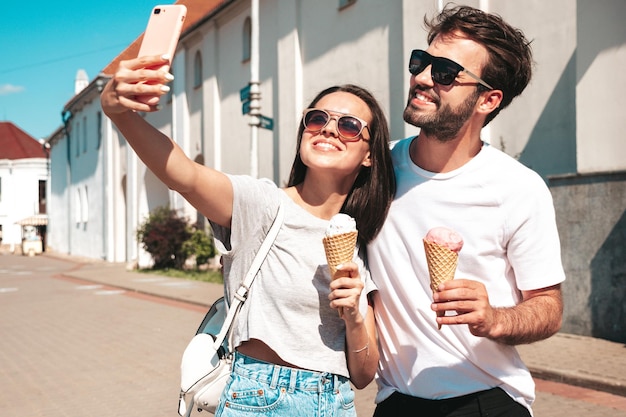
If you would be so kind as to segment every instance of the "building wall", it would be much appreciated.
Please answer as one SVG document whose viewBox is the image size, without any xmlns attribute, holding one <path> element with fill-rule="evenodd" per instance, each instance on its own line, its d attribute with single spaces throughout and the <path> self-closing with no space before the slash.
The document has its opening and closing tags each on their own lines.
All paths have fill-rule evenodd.
<svg viewBox="0 0 626 417">
<path fill-rule="evenodd" d="M 48 161 L 44 158 L 29 158 L 25 159 L 10 160 L 6 159 L 0 160 L 1 193 L 0 198 L 0 225 L 2 225 L 2 238 L 1 245 L 13 251 L 22 241 L 22 227 L 15 223 L 25 218 L 39 213 L 39 181 L 48 181 Z"/>
<path fill-rule="evenodd" d="M 530 40 L 535 63 L 533 77 L 525 91 L 506 109 L 494 119 L 491 129 L 491 143 L 513 156 L 543 176 L 576 172 L 576 111 L 575 70 L 574 59 L 577 46 L 576 35 L 576 0 L 557 0 L 550 2 L 533 1 L 521 3 L 490 1 L 489 6 L 491 11 L 498 13 L 513 24 L 523 29 L 526 36 Z"/>
<path fill-rule="evenodd" d="M 70 241 L 71 235 L 69 211 L 70 211 L 70 183 L 69 179 L 70 165 L 68 164 L 67 139 L 61 130 L 55 133 L 50 139 L 54 139 L 50 151 L 50 160 L 49 213 L 48 238 L 48 246 L 55 251 L 66 254 L 70 253 Z"/>
<path fill-rule="evenodd" d="M 577 175 L 553 178 L 550 182 L 555 197 L 568 282 L 564 286 L 565 315 L 564 331 L 626 343 L 626 231 L 626 147 L 625 140 L 626 122 L 620 110 L 626 104 L 623 93 L 626 89 L 626 82 L 622 79 L 608 79 L 610 68 L 618 68 L 626 63 L 626 29 L 618 22 L 626 17 L 626 4 L 618 1 L 602 1 L 591 4 L 580 0 L 577 12 L 577 48 L 575 57 L 576 127 L 576 149 Z"/>
<path fill-rule="evenodd" d="M 51 148 L 51 173 L 48 246 L 56 251 L 77 256 L 99 259 L 109 259 L 109 234 L 105 232 L 113 220 L 109 218 L 110 208 L 107 193 L 111 191 L 107 186 L 106 158 L 108 154 L 108 140 L 103 134 L 103 119 L 98 98 L 99 92 L 94 84 L 81 93 L 68 110 L 71 114 L 64 129 L 60 129 L 50 138 Z"/>
<path fill-rule="evenodd" d="M 70 209 L 64 213 L 69 217 L 69 229 L 71 236 L 70 254 L 93 258 L 105 259 L 104 236 L 104 195 L 102 165 L 101 139 L 97 127 L 97 113 L 100 109 L 93 100 L 80 111 L 75 111 L 74 117 L 70 122 L 70 158 L 72 158 L 71 184 L 69 193 Z"/>
<path fill-rule="evenodd" d="M 626 63 L 626 27 L 623 23 L 626 16 L 626 3 L 622 0 L 601 0 L 594 2 L 578 0 L 576 19 L 578 23 L 576 34 L 577 46 L 575 59 L 576 79 L 576 148 L 577 172 L 586 173 L 626 170 L 626 120 L 623 109 L 626 108 L 626 78 L 612 76 L 617 68 L 623 68 Z"/>
<path fill-rule="evenodd" d="M 620 173 L 567 176 L 550 178 L 550 184 L 555 203 L 558 224 L 562 245 L 562 257 L 568 280 L 563 284 L 564 312 L 563 332 L 598 337 L 626 344 L 626 172 Z"/>
</svg>

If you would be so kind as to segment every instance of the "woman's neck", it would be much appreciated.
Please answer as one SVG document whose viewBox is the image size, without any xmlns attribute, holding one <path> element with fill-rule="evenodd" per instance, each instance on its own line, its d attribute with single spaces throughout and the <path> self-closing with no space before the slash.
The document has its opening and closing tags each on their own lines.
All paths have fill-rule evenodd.
<svg viewBox="0 0 626 417">
<path fill-rule="evenodd" d="M 306 184 L 306 179 L 305 182 L 285 189 L 286 194 L 297 204 L 316 217 L 323 219 L 328 220 L 334 215 L 338 213 L 343 205 L 347 194 L 342 193 L 325 187 Z"/>
</svg>

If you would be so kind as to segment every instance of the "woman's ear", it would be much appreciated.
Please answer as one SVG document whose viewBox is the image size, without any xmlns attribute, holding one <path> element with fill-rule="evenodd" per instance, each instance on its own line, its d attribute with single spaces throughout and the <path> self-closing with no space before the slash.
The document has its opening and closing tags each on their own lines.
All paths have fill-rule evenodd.
<svg viewBox="0 0 626 417">
<path fill-rule="evenodd" d="M 370 152 L 369 150 L 362 161 L 362 166 L 367 167 L 371 167 L 371 163 Z"/>
</svg>

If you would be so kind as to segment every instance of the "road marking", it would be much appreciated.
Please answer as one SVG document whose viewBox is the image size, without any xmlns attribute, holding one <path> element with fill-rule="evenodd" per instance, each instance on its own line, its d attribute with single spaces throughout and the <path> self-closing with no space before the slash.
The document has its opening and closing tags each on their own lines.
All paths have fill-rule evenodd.
<svg viewBox="0 0 626 417">
<path fill-rule="evenodd" d="M 98 295 L 116 295 L 125 293 L 125 291 L 123 290 L 104 290 L 100 291 L 97 291 L 93 294 Z"/>
<path fill-rule="evenodd" d="M 39 267 L 34 270 L 47 272 L 50 271 L 56 271 L 59 269 L 55 267 Z"/>
<path fill-rule="evenodd" d="M 0 288 L 0 293 L 5 293 L 14 292 L 18 291 L 18 288 L 8 287 L 4 287 L 6 288 Z"/>
<path fill-rule="evenodd" d="M 75 287 L 78 290 L 91 290 L 98 289 L 104 287 L 101 285 L 83 285 Z"/>
</svg>

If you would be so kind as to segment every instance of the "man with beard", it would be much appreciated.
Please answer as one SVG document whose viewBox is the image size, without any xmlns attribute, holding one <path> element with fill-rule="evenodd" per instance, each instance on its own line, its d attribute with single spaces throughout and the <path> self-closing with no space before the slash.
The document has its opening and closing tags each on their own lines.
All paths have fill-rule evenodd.
<svg viewBox="0 0 626 417">
<path fill-rule="evenodd" d="M 533 381 L 514 346 L 544 339 L 559 331 L 562 318 L 561 282 L 565 279 L 552 197 L 541 177 L 512 158 L 481 140 L 481 129 L 524 90 L 531 77 L 532 53 L 523 33 L 504 22 L 499 16 L 464 6 L 447 8 L 427 24 L 429 49 L 413 51 L 409 60 L 410 86 L 404 121 L 421 128 L 418 136 L 398 141 L 392 151 L 397 183 L 397 192 L 382 230 L 368 248 L 369 266 L 379 290 L 375 298 L 375 312 L 380 344 L 376 417 L 397 416 L 530 416 L 535 395 Z M 455 278 L 431 290 L 423 238 L 436 225 L 455 229 L 465 241 L 459 254 Z"/>
</svg>

